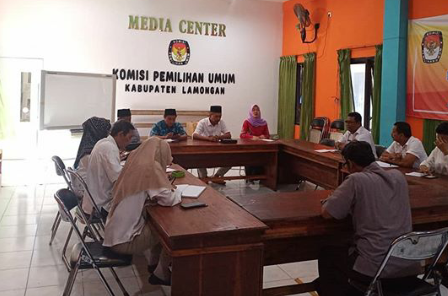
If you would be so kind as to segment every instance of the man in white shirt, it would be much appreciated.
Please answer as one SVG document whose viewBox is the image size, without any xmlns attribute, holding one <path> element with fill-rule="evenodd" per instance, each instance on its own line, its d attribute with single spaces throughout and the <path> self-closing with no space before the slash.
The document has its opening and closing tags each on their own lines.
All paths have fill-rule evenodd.
<svg viewBox="0 0 448 296">
<path fill-rule="evenodd" d="M 395 164 L 399 166 L 411 168 L 419 168 L 421 162 L 427 159 L 427 155 L 422 143 L 420 140 L 412 136 L 411 128 L 409 124 L 405 122 L 396 122 L 393 127 L 391 135 L 394 141 L 382 155 L 381 154 L 380 160 L 390 163 Z"/>
<path fill-rule="evenodd" d="M 97 142 L 92 151 L 89 161 L 87 172 L 87 178 L 86 183 L 94 201 L 102 212 L 106 216 L 110 209 L 112 198 L 112 189 L 114 183 L 118 178 L 122 169 L 120 155 L 120 150 L 124 150 L 126 146 L 130 143 L 132 136 L 132 132 L 135 128 L 131 123 L 123 120 L 118 120 L 113 126 L 109 136 Z M 84 192 L 82 207 L 85 212 L 91 214 L 93 207 L 88 196 Z"/>
<path fill-rule="evenodd" d="M 377 158 L 375 146 L 371 133 L 366 129 L 362 126 L 362 117 L 359 113 L 355 112 L 349 113 L 345 122 L 346 127 L 347 131 L 339 141 L 335 143 L 336 148 L 342 151 L 345 145 L 353 141 L 364 141 L 370 144 L 373 153 L 376 159 Z"/>
<path fill-rule="evenodd" d="M 210 114 L 208 118 L 205 118 L 199 121 L 197 126 L 193 134 L 193 139 L 213 142 L 217 142 L 222 139 L 231 139 L 231 134 L 225 124 L 221 119 L 222 115 L 222 106 L 210 106 Z M 218 169 L 214 177 L 222 177 L 229 171 L 231 167 L 222 167 Z M 207 168 L 198 168 L 198 174 L 200 178 L 207 178 Z M 226 183 L 223 181 L 216 181 L 214 182 L 223 185 Z"/>
<path fill-rule="evenodd" d="M 434 172 L 438 174 L 448 175 L 448 122 L 441 122 L 436 129 L 436 139 L 435 144 L 436 146 L 427 159 L 421 163 L 420 167 L 420 171 L 424 173 L 430 174 Z"/>
</svg>

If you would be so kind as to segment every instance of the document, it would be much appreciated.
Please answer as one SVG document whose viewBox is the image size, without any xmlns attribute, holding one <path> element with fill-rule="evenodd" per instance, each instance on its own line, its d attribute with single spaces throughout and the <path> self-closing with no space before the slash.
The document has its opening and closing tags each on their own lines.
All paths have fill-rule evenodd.
<svg viewBox="0 0 448 296">
<path fill-rule="evenodd" d="M 322 153 L 331 152 L 335 152 L 338 150 L 336 149 L 319 149 L 314 151 L 317 151 L 315 152 Z"/>
<path fill-rule="evenodd" d="M 427 175 L 425 173 L 415 172 L 410 172 L 412 173 L 407 173 L 404 175 L 418 177 L 423 177 Z"/>
<path fill-rule="evenodd" d="M 169 167 L 166 168 L 166 173 L 174 172 L 176 170 Z"/>
<path fill-rule="evenodd" d="M 263 141 L 269 142 L 273 142 L 275 140 L 269 139 L 260 139 Z"/>
<path fill-rule="evenodd" d="M 376 162 L 380 167 L 387 168 L 394 168 L 399 166 L 397 165 L 391 164 L 381 161 L 376 161 Z"/>
<path fill-rule="evenodd" d="M 181 191 L 182 193 L 182 197 L 194 198 L 198 198 L 200 195 L 206 188 L 205 186 L 200 186 L 184 184 L 179 184 L 181 185 L 176 185 L 177 189 Z"/>
</svg>

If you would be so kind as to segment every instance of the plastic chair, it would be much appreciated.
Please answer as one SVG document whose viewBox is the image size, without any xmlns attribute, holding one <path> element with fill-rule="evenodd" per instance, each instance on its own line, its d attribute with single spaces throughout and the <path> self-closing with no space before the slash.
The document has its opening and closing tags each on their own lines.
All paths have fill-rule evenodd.
<svg viewBox="0 0 448 296">
<path fill-rule="evenodd" d="M 59 176 L 62 176 L 68 187 L 68 188 L 73 189 L 72 186 L 70 179 L 67 174 L 65 165 L 61 158 L 57 156 L 54 156 L 51 158 L 55 165 L 56 174 Z M 55 237 L 57 231 L 59 227 L 61 221 L 61 217 L 59 212 L 58 212 L 52 225 L 51 230 L 51 236 L 50 240 L 49 245 L 52 245 L 52 243 Z"/>
<path fill-rule="evenodd" d="M 350 280 L 351 285 L 361 291 L 365 292 L 365 296 L 379 295 L 380 296 L 391 295 L 402 296 L 400 295 L 425 296 L 437 295 L 441 296 L 440 289 L 440 280 L 437 275 L 433 271 L 436 264 L 446 247 L 448 242 L 448 228 L 444 228 L 438 230 L 423 232 L 414 232 L 401 236 L 393 241 L 387 253 L 373 279 L 369 286 L 365 289 L 358 283 Z M 432 259 L 432 261 L 421 279 L 416 277 L 405 278 L 404 285 L 402 284 L 398 289 L 397 281 L 403 282 L 403 278 L 389 279 L 379 279 L 387 264 L 392 257 L 410 261 L 419 261 Z M 434 284 L 431 284 L 426 281 L 432 274 L 434 278 Z"/>
<path fill-rule="evenodd" d="M 336 119 L 331 123 L 330 130 L 330 139 L 335 140 L 333 141 L 338 141 L 342 138 L 344 130 L 345 130 L 344 123 L 345 122 L 341 119 Z"/>
<path fill-rule="evenodd" d="M 329 119 L 325 117 L 316 117 L 311 121 L 309 134 L 308 141 L 318 144 L 323 138 L 327 138 L 329 130 Z"/>
<path fill-rule="evenodd" d="M 103 268 L 109 268 L 111 272 L 118 284 L 124 295 L 129 295 L 125 289 L 113 268 L 113 267 L 130 266 L 132 263 L 132 256 L 128 255 L 121 255 L 113 252 L 108 248 L 102 246 L 102 242 L 98 241 L 90 242 L 85 242 L 84 238 L 76 224 L 75 218 L 71 214 L 70 209 L 76 206 L 79 206 L 76 195 L 68 189 L 59 189 L 54 196 L 58 204 L 62 216 L 70 222 L 73 230 L 78 237 L 80 242 L 74 246 L 70 258 L 70 266 L 71 270 L 64 289 L 63 295 L 66 296 L 70 295 L 77 276 L 78 271 L 84 269 L 95 269 L 109 294 L 110 295 L 115 295 L 100 269 Z"/>
</svg>

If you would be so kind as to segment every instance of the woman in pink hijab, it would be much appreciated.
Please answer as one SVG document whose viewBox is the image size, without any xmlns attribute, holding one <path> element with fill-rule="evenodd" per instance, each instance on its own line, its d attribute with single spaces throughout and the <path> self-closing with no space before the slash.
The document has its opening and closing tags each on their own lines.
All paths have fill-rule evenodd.
<svg viewBox="0 0 448 296">
<path fill-rule="evenodd" d="M 259 106 L 255 104 L 251 106 L 251 108 L 249 111 L 249 117 L 244 121 L 240 136 L 240 138 L 245 139 L 251 139 L 255 140 L 262 139 L 269 139 L 270 137 L 267 122 L 261 118 L 261 112 Z M 263 174 L 263 167 L 259 167 L 245 166 L 245 172 L 246 176 L 259 175 Z M 247 183 L 253 183 L 253 180 L 246 180 Z"/>
<path fill-rule="evenodd" d="M 240 138 L 245 139 L 253 139 L 255 140 L 260 139 L 269 139 L 270 137 L 267 122 L 261 118 L 261 112 L 259 106 L 255 104 L 251 108 L 249 112 L 249 117 L 244 121 L 240 136 Z"/>
</svg>

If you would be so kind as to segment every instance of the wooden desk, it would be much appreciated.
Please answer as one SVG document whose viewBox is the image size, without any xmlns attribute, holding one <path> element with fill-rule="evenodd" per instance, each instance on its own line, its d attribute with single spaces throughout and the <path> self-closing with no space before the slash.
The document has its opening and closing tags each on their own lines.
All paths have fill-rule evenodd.
<svg viewBox="0 0 448 296">
<path fill-rule="evenodd" d="M 263 264 L 263 245 L 260 238 L 267 226 L 212 188 L 208 186 L 198 200 L 208 203 L 208 207 L 185 210 L 178 205 L 174 207 L 163 207 L 157 206 L 148 208 L 150 225 L 160 238 L 163 245 L 172 258 L 172 296 L 233 296 L 261 295 Z M 186 171 L 186 177 L 176 180 L 175 184 L 207 185 Z M 192 202 L 196 199 L 183 199 L 183 202 Z M 175 169 L 182 169 L 176 165 Z"/>
<path fill-rule="evenodd" d="M 263 184 L 273 190 L 277 189 L 277 158 L 279 146 L 277 142 L 271 142 L 252 140 L 239 139 L 237 144 L 226 144 L 188 139 L 188 140 L 175 143 L 170 143 L 174 163 L 178 164 L 186 169 L 196 168 L 242 166 L 260 166 L 264 167 L 264 175 L 256 177 L 261 179 Z M 223 180 L 228 180 L 235 179 L 235 177 L 224 177 Z"/>
<path fill-rule="evenodd" d="M 338 221 L 333 219 L 325 220 L 320 215 L 321 207 L 320 200 L 327 197 L 332 191 L 312 191 L 310 192 L 296 192 L 267 194 L 243 197 L 228 197 L 233 201 L 264 223 L 270 227 L 264 233 L 263 237 L 264 251 L 264 265 L 268 265 L 317 259 L 320 249 L 326 245 L 343 243 L 351 238 L 351 220 Z M 415 229 L 431 229 L 448 226 L 448 197 L 445 187 L 434 185 L 410 185 L 410 196 L 413 224 Z M 281 292 L 296 293 L 301 293 L 315 290 L 311 282 L 307 284 L 268 289 L 264 291 L 264 295 L 285 295 Z"/>
<path fill-rule="evenodd" d="M 333 189 L 343 182 L 343 177 L 341 173 L 342 165 L 344 161 L 340 153 L 321 153 L 314 151 L 318 149 L 328 149 L 330 147 L 301 140 L 280 140 L 279 161 L 278 167 L 279 169 L 279 183 L 298 183 L 299 180 L 307 180 L 326 189 Z"/>
</svg>

